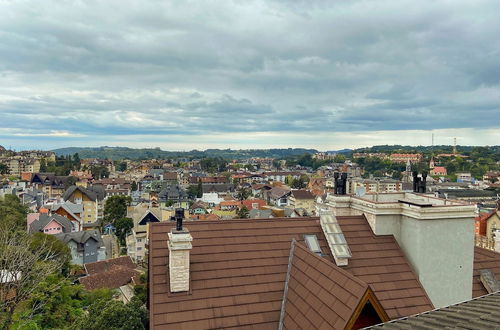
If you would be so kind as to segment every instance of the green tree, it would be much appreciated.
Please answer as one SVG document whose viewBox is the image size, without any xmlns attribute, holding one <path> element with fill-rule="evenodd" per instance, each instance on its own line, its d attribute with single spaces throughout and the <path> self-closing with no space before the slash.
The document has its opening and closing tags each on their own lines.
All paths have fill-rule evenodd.
<svg viewBox="0 0 500 330">
<path fill-rule="evenodd" d="M 144 306 L 147 302 L 148 288 L 147 282 L 148 284 L 148 277 L 147 272 L 140 275 L 140 283 L 135 285 L 134 288 L 135 297 L 142 302 Z"/>
<path fill-rule="evenodd" d="M 75 153 L 73 156 L 73 164 L 72 164 L 74 169 L 76 170 L 80 170 L 81 166 L 81 161 L 78 153 Z"/>
<path fill-rule="evenodd" d="M 147 329 L 148 325 L 147 320 L 147 311 L 144 307 L 139 299 L 133 299 L 128 305 L 120 301 L 112 300 L 101 300 L 91 305 L 87 313 L 79 319 L 74 326 L 75 329 L 109 329 L 116 330 L 120 329 L 137 330 Z"/>
<path fill-rule="evenodd" d="M 291 186 L 291 188 L 298 189 L 303 189 L 305 187 L 305 183 L 303 178 L 301 177 L 297 178 L 299 179 L 293 179 Z"/>
<path fill-rule="evenodd" d="M 238 210 L 237 214 L 238 218 L 245 219 L 249 217 L 249 210 L 244 206 Z"/>
<path fill-rule="evenodd" d="M 137 191 L 138 187 L 136 181 L 133 181 L 131 185 L 131 190 L 133 191 Z"/>
<path fill-rule="evenodd" d="M 242 189 L 239 189 L 236 195 L 236 198 L 241 201 L 246 199 L 251 196 L 251 192 L 250 190 L 245 188 L 240 188 Z"/>
<path fill-rule="evenodd" d="M 70 186 L 75 185 L 78 180 L 78 178 L 73 176 L 69 176 L 66 180 L 64 184 L 65 189 L 68 189 Z"/>
<path fill-rule="evenodd" d="M 65 328 L 76 321 L 80 316 L 84 314 L 82 307 L 81 297 L 83 290 L 80 285 L 74 285 L 69 281 L 61 276 L 54 275 L 50 275 L 42 281 L 39 284 L 26 305 L 30 307 L 25 312 L 21 314 L 21 319 L 26 318 L 32 319 L 41 329 L 60 329 Z"/>
<path fill-rule="evenodd" d="M 126 170 L 127 170 L 127 162 L 123 161 L 121 162 L 119 162 L 117 166 L 117 170 L 123 172 Z"/>
<path fill-rule="evenodd" d="M 187 192 L 189 199 L 195 199 L 198 195 L 199 188 L 198 185 L 190 185 L 187 190 Z"/>
<path fill-rule="evenodd" d="M 125 247 L 125 240 L 127 235 L 133 227 L 134 225 L 133 220 L 130 218 L 120 218 L 114 222 L 114 225 L 116 229 L 116 235 L 119 240 L 120 244 Z"/>
<path fill-rule="evenodd" d="M 45 172 L 47 171 L 47 164 L 45 159 L 43 157 L 40 162 L 40 172 L 44 173 Z"/>
<path fill-rule="evenodd" d="M 0 174 L 5 175 L 10 173 L 10 169 L 9 168 L 6 164 L 0 163 Z"/>
<path fill-rule="evenodd" d="M 41 241 L 35 250 L 32 246 L 32 238 L 24 231 L 14 231 L 9 228 L 0 227 L 0 266 L 3 271 L 8 271 L 13 277 L 14 280 L 2 283 L 2 289 L 6 292 L 15 291 L 15 295 L 12 299 L 6 300 L 0 300 L 0 329 L 8 329 L 12 325 L 14 313 L 18 307 L 28 299 L 30 299 L 39 286 L 47 277 L 60 271 L 63 263 L 57 252 L 54 251 L 47 237 L 45 241 Z M 53 290 L 56 288 L 52 287 L 47 289 Z"/>
<path fill-rule="evenodd" d="M 203 195 L 203 188 L 201 180 L 201 178 L 198 182 L 197 190 L 197 194 L 196 196 L 197 198 L 201 198 Z"/>
<path fill-rule="evenodd" d="M 42 248 L 48 248 L 52 253 L 52 258 L 57 259 L 59 264 L 61 264 L 61 273 L 65 276 L 69 275 L 71 256 L 71 252 L 67 245 L 58 239 L 54 236 L 39 232 L 31 235 L 30 247 L 33 253 Z"/>
<path fill-rule="evenodd" d="M 105 178 L 109 177 L 109 173 L 110 175 L 108 168 L 104 166 L 91 166 L 90 169 L 91 172 L 93 177 L 97 179 Z"/>
<path fill-rule="evenodd" d="M 19 230 L 23 231 L 26 230 L 26 218 L 28 210 L 26 206 L 22 204 L 18 197 L 14 195 L 6 195 L 2 198 L 4 199 L 0 198 L 0 230 L 4 229 L 14 231 Z"/>
<path fill-rule="evenodd" d="M 344 163 L 346 161 L 346 157 L 345 156 L 341 154 L 337 154 L 337 156 L 336 154 L 333 160 L 336 163 Z"/>
<path fill-rule="evenodd" d="M 132 200 L 130 196 L 123 196 L 117 195 L 119 196 L 112 196 L 107 199 L 105 203 L 104 212 L 104 219 L 106 223 L 113 223 L 119 219 L 126 217 L 127 213 L 127 206 L 129 206 Z"/>
</svg>

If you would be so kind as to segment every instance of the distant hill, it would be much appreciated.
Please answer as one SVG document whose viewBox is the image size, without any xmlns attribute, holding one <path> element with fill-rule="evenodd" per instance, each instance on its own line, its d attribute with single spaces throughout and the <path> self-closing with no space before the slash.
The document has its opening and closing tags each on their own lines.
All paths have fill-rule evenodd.
<svg viewBox="0 0 500 330">
<path fill-rule="evenodd" d="M 349 153 L 353 151 L 352 149 L 339 149 L 341 150 L 328 151 L 326 152 L 332 154 L 336 153 L 334 154 L 340 154 L 338 153 L 342 154 Z"/>
<path fill-rule="evenodd" d="M 195 150 L 185 152 L 175 151 L 165 151 L 158 148 L 147 148 L 137 149 L 125 147 L 112 147 L 105 146 L 101 147 L 90 148 L 86 147 L 71 147 L 52 150 L 57 156 L 66 155 L 71 155 L 78 153 L 80 158 L 104 158 L 116 160 L 123 159 L 131 159 L 133 160 L 144 159 L 180 158 L 194 158 L 221 157 L 225 159 L 242 159 L 254 157 L 260 157 L 283 158 L 291 156 L 302 155 L 306 153 L 314 154 L 319 151 L 312 149 L 299 148 L 267 149 L 249 149 L 245 150 L 221 149 L 208 149 L 203 151 Z"/>
</svg>

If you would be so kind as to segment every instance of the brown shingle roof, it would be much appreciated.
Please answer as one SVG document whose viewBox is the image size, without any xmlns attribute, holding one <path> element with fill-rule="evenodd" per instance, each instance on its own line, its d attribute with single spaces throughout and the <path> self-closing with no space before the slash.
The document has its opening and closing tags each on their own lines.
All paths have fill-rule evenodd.
<svg viewBox="0 0 500 330">
<path fill-rule="evenodd" d="M 131 269 L 137 268 L 129 256 L 123 256 L 116 258 L 85 264 L 84 266 L 86 271 L 88 275 L 105 272 L 111 270 L 115 266 L 119 266 Z"/>
<path fill-rule="evenodd" d="M 248 220 L 229 220 L 222 222 L 203 222 L 185 224 L 193 237 L 190 266 L 191 286 L 192 293 L 188 295 L 170 295 L 169 288 L 167 235 L 174 224 L 165 222 L 152 224 L 150 228 L 150 265 L 154 265 L 150 272 L 150 317 L 151 327 L 156 329 L 167 328 L 179 329 L 183 327 L 204 329 L 213 328 L 226 328 L 244 326 L 254 326 L 260 329 L 277 329 L 279 320 L 291 240 L 303 241 L 302 234 L 317 234 L 323 252 L 330 254 L 319 223 L 319 218 L 298 219 Z"/>
<path fill-rule="evenodd" d="M 230 220 L 219 222 L 191 222 L 186 225 L 193 237 L 190 266 L 190 294 L 170 294 L 169 285 L 167 234 L 175 224 L 169 222 L 153 223 L 150 227 L 150 252 L 149 256 L 150 274 L 150 320 L 152 328 L 194 328 L 205 329 L 216 328 L 247 327 L 276 329 L 278 325 L 289 256 L 290 243 L 293 239 L 303 243 L 303 234 L 316 234 L 325 259 L 334 262 L 317 217 L 290 218 Z M 371 286 L 376 295 L 392 319 L 432 309 L 432 305 L 396 242 L 393 236 L 374 236 L 364 216 L 337 217 L 353 253 L 346 270 Z"/>
<path fill-rule="evenodd" d="M 473 289 L 472 296 L 477 297 L 482 296 L 488 294 L 488 292 L 482 283 L 480 277 L 479 270 L 485 269 L 489 269 L 495 274 L 496 278 L 500 281 L 500 253 L 477 247 L 475 247 L 474 254 L 473 284 Z"/>
<path fill-rule="evenodd" d="M 306 190 L 292 190 L 292 195 L 297 199 L 314 199 L 314 196 L 310 191 Z"/>
<path fill-rule="evenodd" d="M 410 317 L 397 320 L 372 327 L 374 329 L 384 328 L 391 329 L 486 329 L 500 329 L 500 291 L 489 295 L 487 295 L 471 300 Z"/>
<path fill-rule="evenodd" d="M 364 216 L 353 216 L 349 217 L 337 217 L 352 254 L 348 265 L 344 269 L 370 285 L 390 319 L 398 318 L 419 313 L 430 310 L 433 306 L 417 277 L 395 239 L 392 235 L 375 235 Z"/>
<path fill-rule="evenodd" d="M 138 276 L 139 272 L 135 270 L 136 266 L 128 255 L 116 258 L 90 263 L 84 265 L 87 276 L 80 278 L 80 283 L 88 290 L 92 290 L 102 288 L 108 288 L 113 289 L 129 283 L 133 277 Z"/>
<path fill-rule="evenodd" d="M 83 277 L 79 279 L 81 284 L 88 290 L 92 290 L 96 289 L 105 288 L 114 289 L 127 284 L 131 282 L 133 277 L 140 275 L 136 270 L 132 269 L 122 266 L 113 266 L 110 270 Z"/>
<path fill-rule="evenodd" d="M 318 329 L 323 328 L 344 329 L 368 289 L 368 285 L 351 274 L 341 269 L 329 261 L 311 252 L 301 244 L 292 242 L 291 261 L 288 284 L 283 312 L 283 329 Z"/>
</svg>

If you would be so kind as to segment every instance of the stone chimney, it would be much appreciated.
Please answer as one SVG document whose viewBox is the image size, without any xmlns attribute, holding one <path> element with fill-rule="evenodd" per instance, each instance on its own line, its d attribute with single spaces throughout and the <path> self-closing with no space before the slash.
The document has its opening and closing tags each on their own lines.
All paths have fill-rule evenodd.
<svg viewBox="0 0 500 330">
<path fill-rule="evenodd" d="M 192 241 L 193 239 L 187 228 L 183 228 L 182 224 L 184 209 L 177 209 L 175 217 L 178 225 L 168 233 L 169 263 L 170 291 L 171 293 L 180 292 L 187 292 L 190 288 L 190 251 L 192 248 Z"/>
</svg>

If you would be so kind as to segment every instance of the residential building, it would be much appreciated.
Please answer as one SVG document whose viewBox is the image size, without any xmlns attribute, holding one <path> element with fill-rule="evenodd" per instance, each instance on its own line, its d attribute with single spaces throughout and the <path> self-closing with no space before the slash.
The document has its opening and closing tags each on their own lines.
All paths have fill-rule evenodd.
<svg viewBox="0 0 500 330">
<path fill-rule="evenodd" d="M 30 181 L 33 186 L 37 189 L 42 191 L 49 198 L 57 198 L 61 197 L 66 189 L 66 182 L 70 176 L 56 176 L 55 173 L 34 173 Z"/>
<path fill-rule="evenodd" d="M 483 181 L 486 182 L 491 183 L 495 183 L 500 181 L 500 171 L 487 171 L 483 176 Z"/>
<path fill-rule="evenodd" d="M 31 233 L 41 232 L 46 234 L 53 235 L 63 233 L 69 233 L 76 230 L 78 227 L 78 223 L 74 223 L 65 217 L 55 214 L 52 215 L 36 213 L 28 215 L 27 226 L 28 224 L 28 232 Z"/>
<path fill-rule="evenodd" d="M 93 186 L 101 186 L 104 190 L 107 196 L 130 196 L 131 192 L 131 181 L 121 178 L 104 178 L 99 180 L 94 181 Z"/>
<path fill-rule="evenodd" d="M 149 207 L 148 205 L 140 204 L 142 205 L 137 205 L 129 216 L 133 219 L 134 225 L 130 233 L 126 238 L 127 254 L 131 257 L 134 262 L 143 262 L 147 253 L 148 231 L 149 223 L 160 222 L 162 219 L 162 210 L 157 207 Z"/>
<path fill-rule="evenodd" d="M 421 162 L 423 158 L 422 154 L 406 154 L 394 153 L 389 156 L 390 161 L 396 163 L 402 163 L 406 164 L 409 160 L 412 163 L 416 163 Z"/>
<path fill-rule="evenodd" d="M 83 230 L 82 215 L 83 217 L 83 204 L 76 204 L 69 201 L 65 201 L 67 202 L 48 205 L 46 206 L 51 214 L 57 214 L 62 216 L 70 220 L 73 224 L 72 231 L 79 231 Z"/>
<path fill-rule="evenodd" d="M 223 176 L 209 176 L 211 177 L 205 176 L 207 177 L 190 177 L 189 180 L 189 184 L 197 184 L 201 181 L 202 184 L 216 185 L 217 184 L 228 184 L 229 182 L 228 178 Z"/>
<path fill-rule="evenodd" d="M 70 248 L 72 259 L 72 263 L 82 265 L 88 263 L 105 260 L 106 256 L 106 250 L 99 230 L 91 230 L 57 234 L 54 236 L 63 242 Z"/>
<path fill-rule="evenodd" d="M 447 175 L 447 171 L 445 167 L 439 166 L 434 166 L 434 167 L 430 169 L 429 174 L 432 176 L 445 176 Z"/>
<path fill-rule="evenodd" d="M 486 236 L 490 239 L 494 239 L 494 236 L 496 232 L 500 232 L 500 212 L 497 208 L 496 210 L 492 212 L 485 218 L 486 226 L 485 236 Z"/>
<path fill-rule="evenodd" d="M 457 172 L 456 174 L 457 178 L 457 182 L 472 182 L 473 179 L 471 173 L 469 172 Z"/>
<path fill-rule="evenodd" d="M 223 198 L 219 197 L 218 193 L 214 192 L 215 193 L 203 193 L 201 199 L 199 200 L 207 204 L 212 207 L 219 204 L 220 203 L 225 200 Z"/>
<path fill-rule="evenodd" d="M 86 290 L 90 291 L 98 289 L 115 289 L 119 294 L 119 300 L 125 302 L 129 302 L 134 293 L 134 285 L 140 283 L 139 277 L 140 273 L 136 270 L 136 266 L 129 256 L 122 256 L 122 257 L 89 263 L 84 264 L 84 267 L 86 275 L 79 278 L 79 282 L 84 286 Z"/>
<path fill-rule="evenodd" d="M 364 215 L 375 235 L 393 235 L 398 244 L 404 252 L 434 306 L 440 307 L 471 299 L 473 290 L 472 285 L 474 254 L 474 216 L 475 206 L 463 203 L 433 197 L 425 194 L 409 193 L 387 193 L 383 194 L 367 194 L 363 196 L 333 195 L 328 196 L 325 204 L 318 206 L 319 210 L 328 210 L 337 216 L 348 215 Z"/>
<path fill-rule="evenodd" d="M 403 184 L 401 181 L 392 179 L 384 178 L 365 179 L 357 177 L 358 178 L 349 178 L 348 183 L 347 193 L 355 194 L 360 189 L 364 189 L 364 192 L 382 193 L 387 192 L 398 192 L 403 190 Z"/>
<path fill-rule="evenodd" d="M 268 181 L 286 183 L 290 179 L 298 179 L 300 178 L 302 174 L 298 172 L 285 172 L 281 171 L 283 172 L 265 172 L 263 173 L 265 177 L 266 177 Z"/>
<path fill-rule="evenodd" d="M 310 214 L 313 214 L 315 211 L 315 197 L 310 191 L 306 190 L 292 190 L 289 199 L 289 206 L 293 208 L 297 209 L 301 208 L 305 210 Z"/>
<path fill-rule="evenodd" d="M 353 153 L 353 158 L 369 158 L 371 157 L 376 158 L 387 159 L 390 157 L 386 154 L 382 153 Z"/>
<path fill-rule="evenodd" d="M 364 216 L 337 217 L 332 226 L 340 226 L 346 243 L 343 247 L 333 245 L 329 233 L 324 231 L 335 218 L 323 217 L 231 220 L 214 222 L 189 222 L 178 232 L 173 231 L 175 223 L 156 223 L 151 226 L 149 264 L 149 273 L 156 275 L 150 278 L 150 325 L 151 329 L 170 328 L 194 328 L 198 329 L 244 327 L 263 329 L 324 327 L 330 329 L 369 325 L 433 309 L 432 304 L 402 251 L 392 236 L 375 236 Z M 350 251 L 351 256 L 345 264 L 345 249 Z M 183 309 L 177 308 L 182 301 Z"/>
<path fill-rule="evenodd" d="M 82 226 L 85 228 L 97 228 L 102 217 L 103 207 L 103 202 L 105 195 L 104 189 L 99 186 L 84 188 L 80 186 L 70 186 L 64 193 L 62 197 L 64 201 L 69 201 L 75 204 L 79 204 L 83 206 L 83 213 L 81 217 L 82 221 Z"/>
<path fill-rule="evenodd" d="M 272 189 L 266 192 L 265 193 L 265 200 L 266 198 L 268 204 L 278 206 L 288 206 L 289 204 L 289 197 L 291 193 L 291 190 L 287 188 L 277 187 L 273 187 Z"/>
</svg>

